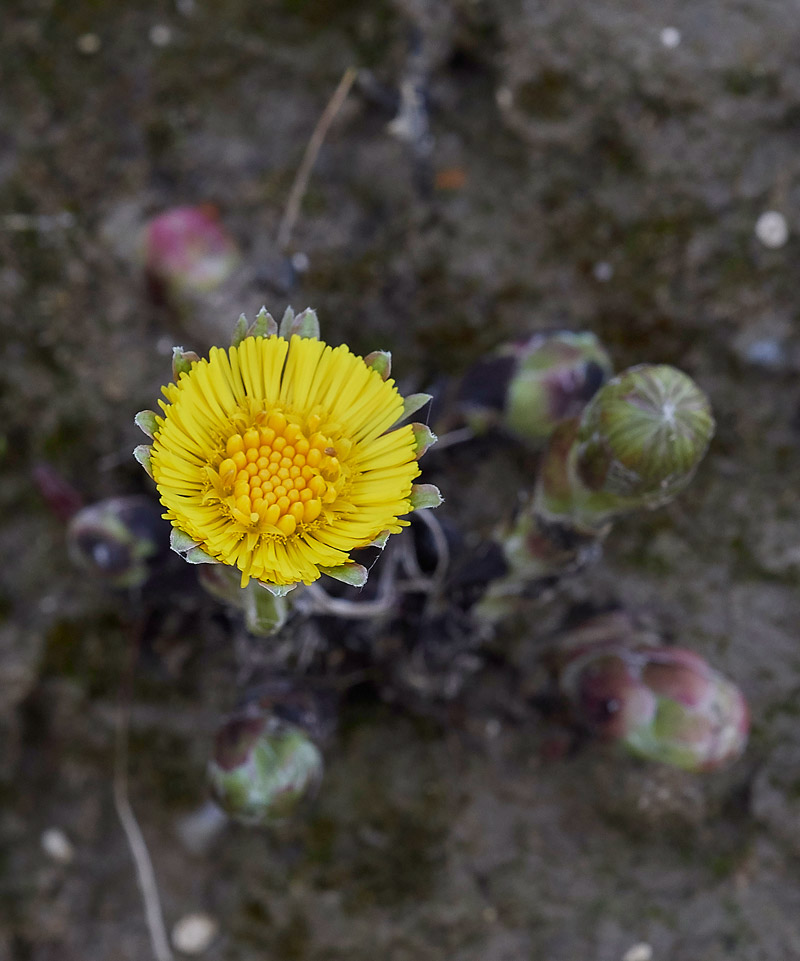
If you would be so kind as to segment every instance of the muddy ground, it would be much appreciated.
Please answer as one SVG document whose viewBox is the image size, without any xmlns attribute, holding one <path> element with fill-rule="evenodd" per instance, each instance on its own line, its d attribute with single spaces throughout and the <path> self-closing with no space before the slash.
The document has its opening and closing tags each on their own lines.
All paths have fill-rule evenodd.
<svg viewBox="0 0 800 961">
<path fill-rule="evenodd" d="M 800 27 L 785 4 L 774 0 L 561 0 L 342 0 L 183 0 L 130 4 L 83 0 L 4 0 L 0 14 L 0 510 L 0 958 L 4 961 L 138 961 L 152 956 L 131 859 L 111 801 L 117 697 L 134 636 L 141 644 L 132 693 L 130 795 L 153 857 L 168 925 L 199 910 L 220 924 L 207 959 L 541 961 L 774 961 L 800 956 L 800 725 L 800 606 L 798 236 L 800 229 Z M 173 342 L 200 349 L 223 341 L 240 310 L 316 306 L 328 339 L 361 351 L 390 347 L 401 384 L 415 390 L 460 371 L 501 340 L 553 326 L 592 330 L 607 343 L 618 369 L 644 360 L 679 364 L 710 393 L 718 422 L 717 437 L 692 487 L 671 507 L 618 524 L 601 565 L 499 642 L 524 684 L 538 638 L 574 601 L 618 602 L 642 612 L 670 637 L 699 651 L 743 686 L 752 707 L 753 731 L 747 754 L 728 771 L 702 778 L 640 763 L 596 747 L 555 751 L 552 730 L 534 710 L 508 712 L 490 671 L 451 720 L 364 692 L 346 703 L 320 797 L 306 819 L 272 832 L 230 826 L 207 850 L 193 853 L 177 827 L 206 801 L 204 769 L 216 717 L 235 703 L 242 669 L 228 623 L 202 604 L 190 582 L 157 604 L 158 623 L 141 624 L 149 599 L 110 592 L 75 571 L 66 554 L 63 528 L 32 480 L 34 466 L 46 462 L 90 501 L 117 493 L 153 492 L 128 453 L 139 441 L 131 415 L 154 404 Z M 146 217 L 173 204 L 213 201 L 244 252 L 243 267 L 226 287 L 178 317 L 149 300 L 135 256 L 135 234 Z M 476 531 L 485 530 L 525 484 L 526 456 L 501 446 L 492 460 L 455 452 L 430 455 L 428 471 L 449 494 L 445 513 Z M 319 156 L 291 245 L 308 257 L 308 271 L 295 276 L 274 245 L 284 204 L 311 130 L 343 72 L 351 64 L 362 71 Z M 390 130 L 404 84 L 424 94 L 404 140 Z M 789 240 L 769 248 L 753 229 L 767 209 L 785 216 Z M 41 849 L 43 830 L 63 830 L 75 855 L 63 864 Z"/>
</svg>

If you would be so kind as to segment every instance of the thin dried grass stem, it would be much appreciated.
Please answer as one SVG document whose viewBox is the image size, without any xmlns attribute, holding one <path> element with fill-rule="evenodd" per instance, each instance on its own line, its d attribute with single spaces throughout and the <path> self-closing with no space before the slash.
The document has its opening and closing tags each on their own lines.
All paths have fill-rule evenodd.
<svg viewBox="0 0 800 961">
<path fill-rule="evenodd" d="M 130 683 L 121 690 L 116 738 L 114 764 L 113 795 L 115 808 L 126 838 L 134 863 L 137 881 L 143 901 L 146 922 L 154 956 L 157 961 L 175 961 L 170 948 L 154 871 L 146 843 L 130 803 L 128 793 L 128 739 L 130 715 Z M 129 682 L 133 672 L 137 646 L 133 645 L 129 672 Z"/>
<path fill-rule="evenodd" d="M 292 232 L 298 216 L 302 199 L 305 194 L 312 169 L 330 126 L 344 103 L 357 75 L 357 69 L 348 67 L 316 125 L 306 147 L 301 163 L 294 180 L 286 205 L 285 211 L 277 234 L 277 246 L 282 251 L 286 251 L 289 246 Z"/>
</svg>

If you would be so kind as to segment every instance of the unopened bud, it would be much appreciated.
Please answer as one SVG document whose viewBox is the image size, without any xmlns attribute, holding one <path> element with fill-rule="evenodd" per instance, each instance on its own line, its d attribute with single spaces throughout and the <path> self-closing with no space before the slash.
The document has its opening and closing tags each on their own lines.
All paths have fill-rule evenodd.
<svg viewBox="0 0 800 961">
<path fill-rule="evenodd" d="M 688 484 L 706 451 L 714 430 L 714 422 L 708 399 L 689 376 L 668 365 L 641 365 L 627 370 L 604 385 L 582 413 L 578 431 L 575 470 L 582 484 L 596 496 L 598 509 L 609 508 L 653 507 L 666 502 Z"/>
<path fill-rule="evenodd" d="M 69 553 L 76 563 L 116 587 L 138 587 L 148 579 L 156 562 L 167 554 L 169 539 L 169 526 L 163 521 L 158 503 L 146 497 L 134 495 L 103 500 L 80 510 L 71 520 L 67 533 Z"/>
<path fill-rule="evenodd" d="M 216 208 L 209 203 L 196 206 L 183 206 L 170 209 L 150 220 L 145 226 L 142 239 L 143 257 L 148 277 L 155 289 L 168 298 L 189 295 L 213 290 L 228 278 L 239 261 L 239 254 L 235 243 L 220 222 Z"/>
<path fill-rule="evenodd" d="M 282 821 L 294 814 L 304 801 L 315 795 L 322 776 L 323 762 L 321 752 L 306 731 L 261 710 L 251 709 L 229 719 L 218 732 L 213 757 L 209 764 L 209 777 L 215 797 L 226 812 L 235 819 L 251 825 L 264 825 Z"/>
<path fill-rule="evenodd" d="M 695 653 L 684 649 L 647 647 L 632 649 L 601 645 L 575 657 L 561 670 L 560 687 L 571 703 L 577 720 L 595 736 L 617 741 L 636 755 L 692 771 L 713 770 L 738 757 L 746 744 L 749 722 L 748 708 L 740 690 Z"/>
<path fill-rule="evenodd" d="M 479 362 L 465 376 L 459 392 L 459 403 L 471 425 L 478 430 L 499 424 L 522 440 L 539 443 L 547 439 L 561 421 L 576 416 L 610 375 L 612 368 L 609 357 L 595 336 L 590 333 L 559 332 L 534 335 L 523 342 L 503 346 L 495 355 Z"/>
</svg>

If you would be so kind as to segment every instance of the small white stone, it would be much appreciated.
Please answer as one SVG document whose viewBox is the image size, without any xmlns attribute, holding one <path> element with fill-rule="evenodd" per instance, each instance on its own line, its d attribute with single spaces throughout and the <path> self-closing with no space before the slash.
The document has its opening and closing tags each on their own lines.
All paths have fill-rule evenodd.
<svg viewBox="0 0 800 961">
<path fill-rule="evenodd" d="M 512 107 L 514 98 L 512 89 L 507 86 L 503 86 L 498 88 L 495 94 L 497 104 L 502 109 L 508 109 Z"/>
<path fill-rule="evenodd" d="M 755 226 L 755 233 L 759 240 L 768 248 L 776 249 L 785 245 L 789 236 L 788 224 L 782 213 L 775 211 L 766 211 L 759 216 Z"/>
<path fill-rule="evenodd" d="M 653 955 L 653 950 L 651 945 L 645 942 L 641 942 L 634 945 L 626 951 L 622 958 L 622 961 L 652 961 Z"/>
<path fill-rule="evenodd" d="M 291 263 L 294 270 L 298 273 L 303 273 L 307 272 L 310 266 L 310 260 L 306 252 L 298 251 L 291 256 Z"/>
<path fill-rule="evenodd" d="M 176 950 L 186 955 L 199 955 L 207 949 L 217 935 L 218 929 L 218 922 L 210 915 L 199 913 L 186 915 L 177 921 L 172 930 L 172 943 Z"/>
<path fill-rule="evenodd" d="M 605 283 L 611 280 L 614 274 L 614 268 L 609 262 L 601 261 L 594 265 L 593 270 L 593 277 L 599 282 Z"/>
<path fill-rule="evenodd" d="M 100 37 L 94 33 L 86 33 L 77 38 L 76 47 L 80 53 L 88 56 L 98 53 L 102 45 Z"/>
<path fill-rule="evenodd" d="M 485 723 L 485 734 L 488 739 L 496 739 L 500 734 L 502 730 L 502 725 L 499 719 L 495 718 L 490 718 Z"/>
<path fill-rule="evenodd" d="M 54 861 L 63 865 L 69 864 L 74 859 L 74 848 L 64 831 L 56 827 L 52 827 L 45 830 L 42 834 L 40 840 L 41 846 L 45 854 Z"/>
<path fill-rule="evenodd" d="M 152 26 L 149 32 L 149 38 L 151 43 L 155 46 L 161 48 L 168 46 L 172 41 L 172 32 L 169 26 L 162 24 L 157 24 Z"/>
<path fill-rule="evenodd" d="M 681 39 L 681 33 L 677 28 L 670 26 L 661 30 L 660 37 L 661 44 L 668 49 L 673 49 L 680 45 Z"/>
<path fill-rule="evenodd" d="M 768 368 L 779 368 L 784 359 L 785 352 L 782 345 L 778 340 L 771 338 L 763 338 L 752 341 L 744 350 L 744 355 L 747 361 L 755 365 Z"/>
</svg>

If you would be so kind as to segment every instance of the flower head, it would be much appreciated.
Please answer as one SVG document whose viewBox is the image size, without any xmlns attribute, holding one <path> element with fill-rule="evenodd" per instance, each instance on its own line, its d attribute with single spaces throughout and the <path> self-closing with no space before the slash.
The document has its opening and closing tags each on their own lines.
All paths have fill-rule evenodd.
<svg viewBox="0 0 800 961">
<path fill-rule="evenodd" d="M 165 387 L 161 415 L 140 414 L 137 422 L 154 437 L 151 450 L 137 456 L 148 464 L 170 521 L 179 533 L 177 549 L 200 551 L 201 556 L 239 569 L 244 587 L 251 578 L 276 587 L 313 582 L 323 573 L 339 574 L 357 566 L 350 563 L 350 551 L 369 545 L 382 535 L 397 532 L 409 522 L 399 519 L 426 500 L 413 482 L 419 473 L 417 457 L 433 438 L 427 429 L 414 424 L 393 427 L 411 410 L 388 377 L 388 355 L 382 352 L 362 360 L 345 346 L 331 347 L 313 336 L 316 319 L 312 312 L 286 316 L 279 336 L 265 311 L 257 328 L 242 332 L 230 349 L 212 348 L 208 359 L 193 359 L 193 355 L 177 354 L 178 381 Z"/>
</svg>

